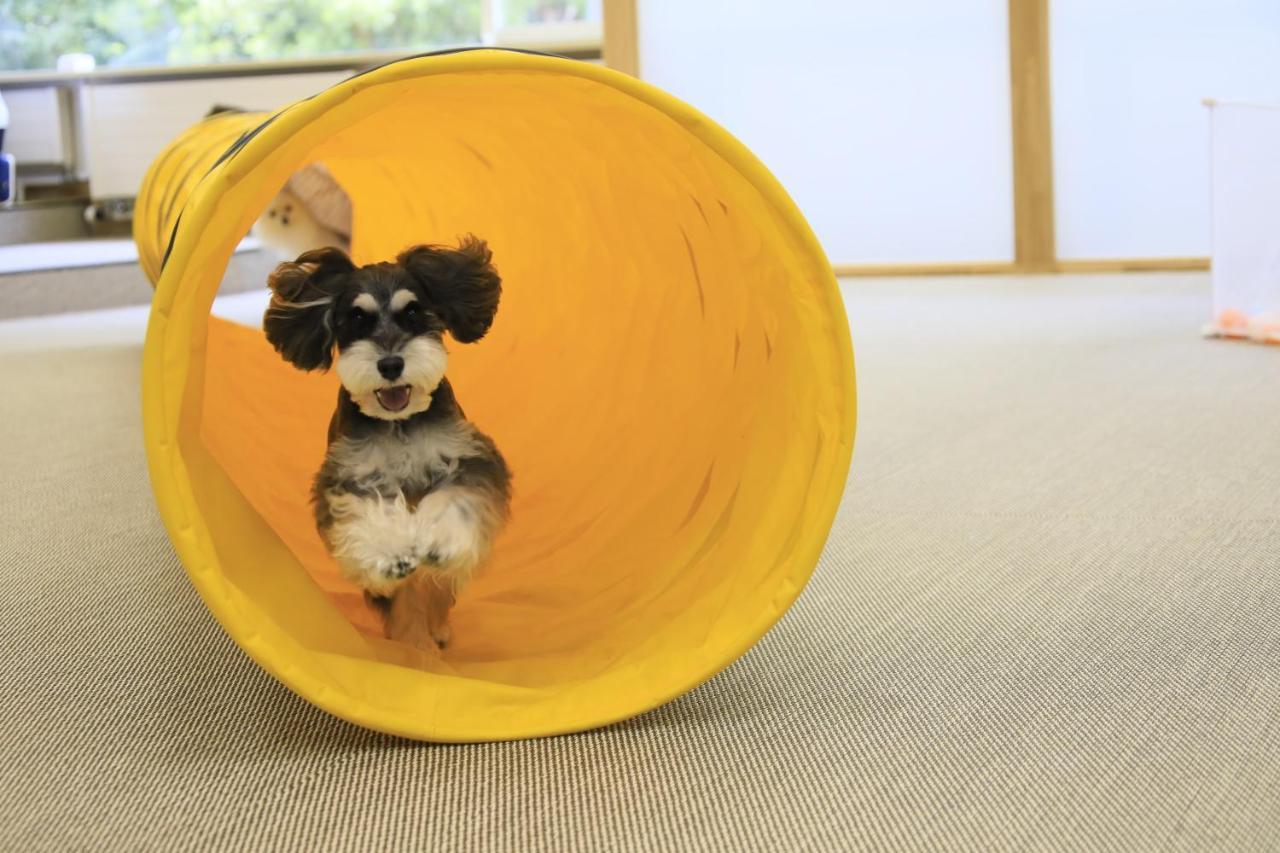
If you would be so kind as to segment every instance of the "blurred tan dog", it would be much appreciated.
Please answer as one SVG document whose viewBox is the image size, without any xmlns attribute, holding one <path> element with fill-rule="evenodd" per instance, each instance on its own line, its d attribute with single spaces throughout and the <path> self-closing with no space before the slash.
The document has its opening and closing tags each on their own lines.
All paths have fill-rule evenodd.
<svg viewBox="0 0 1280 853">
<path fill-rule="evenodd" d="M 253 234 L 283 259 L 293 259 L 310 250 L 329 247 L 350 251 L 352 227 L 352 210 L 350 199 L 323 163 L 313 163 L 296 172 L 266 208 L 253 227 Z"/>
</svg>

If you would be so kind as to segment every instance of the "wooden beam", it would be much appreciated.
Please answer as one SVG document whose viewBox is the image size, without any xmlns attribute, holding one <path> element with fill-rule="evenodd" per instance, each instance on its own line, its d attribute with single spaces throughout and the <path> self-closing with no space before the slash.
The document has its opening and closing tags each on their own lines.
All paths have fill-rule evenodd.
<svg viewBox="0 0 1280 853">
<path fill-rule="evenodd" d="M 640 76 L 638 33 L 637 0 L 603 0 L 603 23 L 604 27 L 603 50 L 603 58 L 606 65 L 611 68 L 636 77 Z"/>
<path fill-rule="evenodd" d="M 1056 259 L 1051 121 L 1048 0 L 1009 0 L 1009 30 L 1015 242 L 1015 262 L 1022 272 L 1050 271 Z"/>
<path fill-rule="evenodd" d="M 1206 257 L 1170 257 L 1166 258 L 1072 259 L 1059 260 L 1055 265 L 1056 271 L 1065 273 L 1153 272 L 1158 271 L 1205 271 L 1210 269 L 1210 259 Z"/>
<path fill-rule="evenodd" d="M 973 262 L 858 264 L 834 264 L 833 269 L 837 276 L 846 277 L 940 276 L 971 275 L 997 275 L 1017 272 L 1015 264 L 1007 262 Z"/>
</svg>

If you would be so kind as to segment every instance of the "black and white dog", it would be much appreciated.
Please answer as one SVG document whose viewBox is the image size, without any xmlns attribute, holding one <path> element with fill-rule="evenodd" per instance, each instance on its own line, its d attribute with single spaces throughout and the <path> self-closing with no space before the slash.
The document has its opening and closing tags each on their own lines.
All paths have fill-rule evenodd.
<svg viewBox="0 0 1280 853">
<path fill-rule="evenodd" d="M 455 248 L 423 244 L 405 251 L 394 261 L 358 267 L 336 247 L 313 250 L 277 267 L 268 280 L 273 295 L 263 321 L 267 339 L 286 360 L 302 370 L 326 370 L 335 365 L 341 382 L 336 410 L 330 422 L 326 458 L 315 479 L 312 497 L 319 532 L 344 572 L 382 612 L 387 636 L 423 647 L 445 646 L 452 635 L 447 619 L 458 589 L 484 560 L 509 511 L 510 473 L 492 440 L 467 421 L 445 374 L 447 354 L 441 337 L 446 330 L 460 343 L 476 342 L 490 329 L 498 306 L 501 284 L 486 243 L 469 235 Z"/>
</svg>

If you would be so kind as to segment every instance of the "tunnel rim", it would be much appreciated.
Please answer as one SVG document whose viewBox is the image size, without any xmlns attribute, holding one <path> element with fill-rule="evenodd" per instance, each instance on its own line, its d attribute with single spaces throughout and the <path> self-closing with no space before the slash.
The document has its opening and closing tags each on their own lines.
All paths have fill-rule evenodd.
<svg viewBox="0 0 1280 853">
<path fill-rule="evenodd" d="M 814 572 L 837 510 L 852 456 L 856 411 L 853 352 L 844 305 L 826 256 L 795 203 L 759 159 L 731 134 L 676 97 L 621 73 L 578 61 L 522 52 L 481 48 L 408 58 L 364 72 L 276 112 L 203 177 L 182 210 L 156 290 L 143 355 L 144 439 L 157 507 L 189 577 L 214 617 L 251 659 L 296 694 L 337 717 L 368 728 L 413 739 L 464 742 L 522 739 L 586 730 L 638 715 L 680 696 L 717 674 L 751 648 L 789 608 Z M 512 70 L 576 77 L 602 84 L 658 110 L 700 141 L 758 191 L 797 244 L 798 255 L 813 262 L 812 286 L 829 313 L 830 352 L 841 361 L 835 372 L 842 386 L 830 392 L 841 396 L 841 434 L 833 436 L 839 458 L 826 495 L 813 509 L 791 574 L 778 577 L 779 592 L 772 612 L 742 623 L 750 626 L 710 664 L 672 679 L 640 705 L 562 718 L 558 724 L 525 728 L 517 722 L 501 731 L 476 731 L 461 720 L 409 719 L 364 697 L 338 691 L 255 634 L 233 610 L 211 536 L 192 492 L 192 474 L 183 457 L 181 415 L 192 368 L 201 368 L 208 352 L 191 344 L 191 326 L 206 319 L 210 302 L 180 291 L 192 249 L 212 218 L 221 190 L 260 164 L 295 126 L 302 126 L 362 89 L 406 79 L 446 74 Z"/>
</svg>

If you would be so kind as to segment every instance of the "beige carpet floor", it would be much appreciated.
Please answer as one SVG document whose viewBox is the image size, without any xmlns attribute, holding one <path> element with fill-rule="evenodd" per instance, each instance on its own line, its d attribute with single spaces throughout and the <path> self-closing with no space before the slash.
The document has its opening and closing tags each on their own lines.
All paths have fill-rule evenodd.
<svg viewBox="0 0 1280 853">
<path fill-rule="evenodd" d="M 0 322 L 16 318 L 121 307 L 144 303 L 151 298 L 151 286 L 141 268 L 134 262 L 92 267 L 72 266 L 17 272 L 6 270 L 10 266 L 21 268 L 26 260 L 33 256 L 38 259 L 52 253 L 45 247 L 38 251 L 26 246 L 0 246 Z M 279 260 L 275 255 L 265 250 L 253 249 L 232 254 L 220 288 L 225 295 L 264 287 L 268 274 Z M 97 251 L 115 254 L 132 253 L 131 241 L 123 252 L 115 246 Z M 78 260 L 74 251 L 69 253 L 72 260 Z"/>
<path fill-rule="evenodd" d="M 1196 332 L 1209 313 L 1205 275 L 860 281 L 845 285 L 858 356 L 861 415 L 851 486 L 815 578 L 791 613 L 745 658 L 708 684 L 660 710 L 603 731 L 533 742 L 469 746 L 411 744 L 357 729 L 313 709 L 256 668 L 220 631 L 184 578 L 152 506 L 140 441 L 137 345 L 77 348 L 85 336 L 50 334 L 48 346 L 0 355 L 0 522 L 0 849 L 587 850 L 1280 850 L 1280 349 L 1200 340 Z"/>
</svg>

